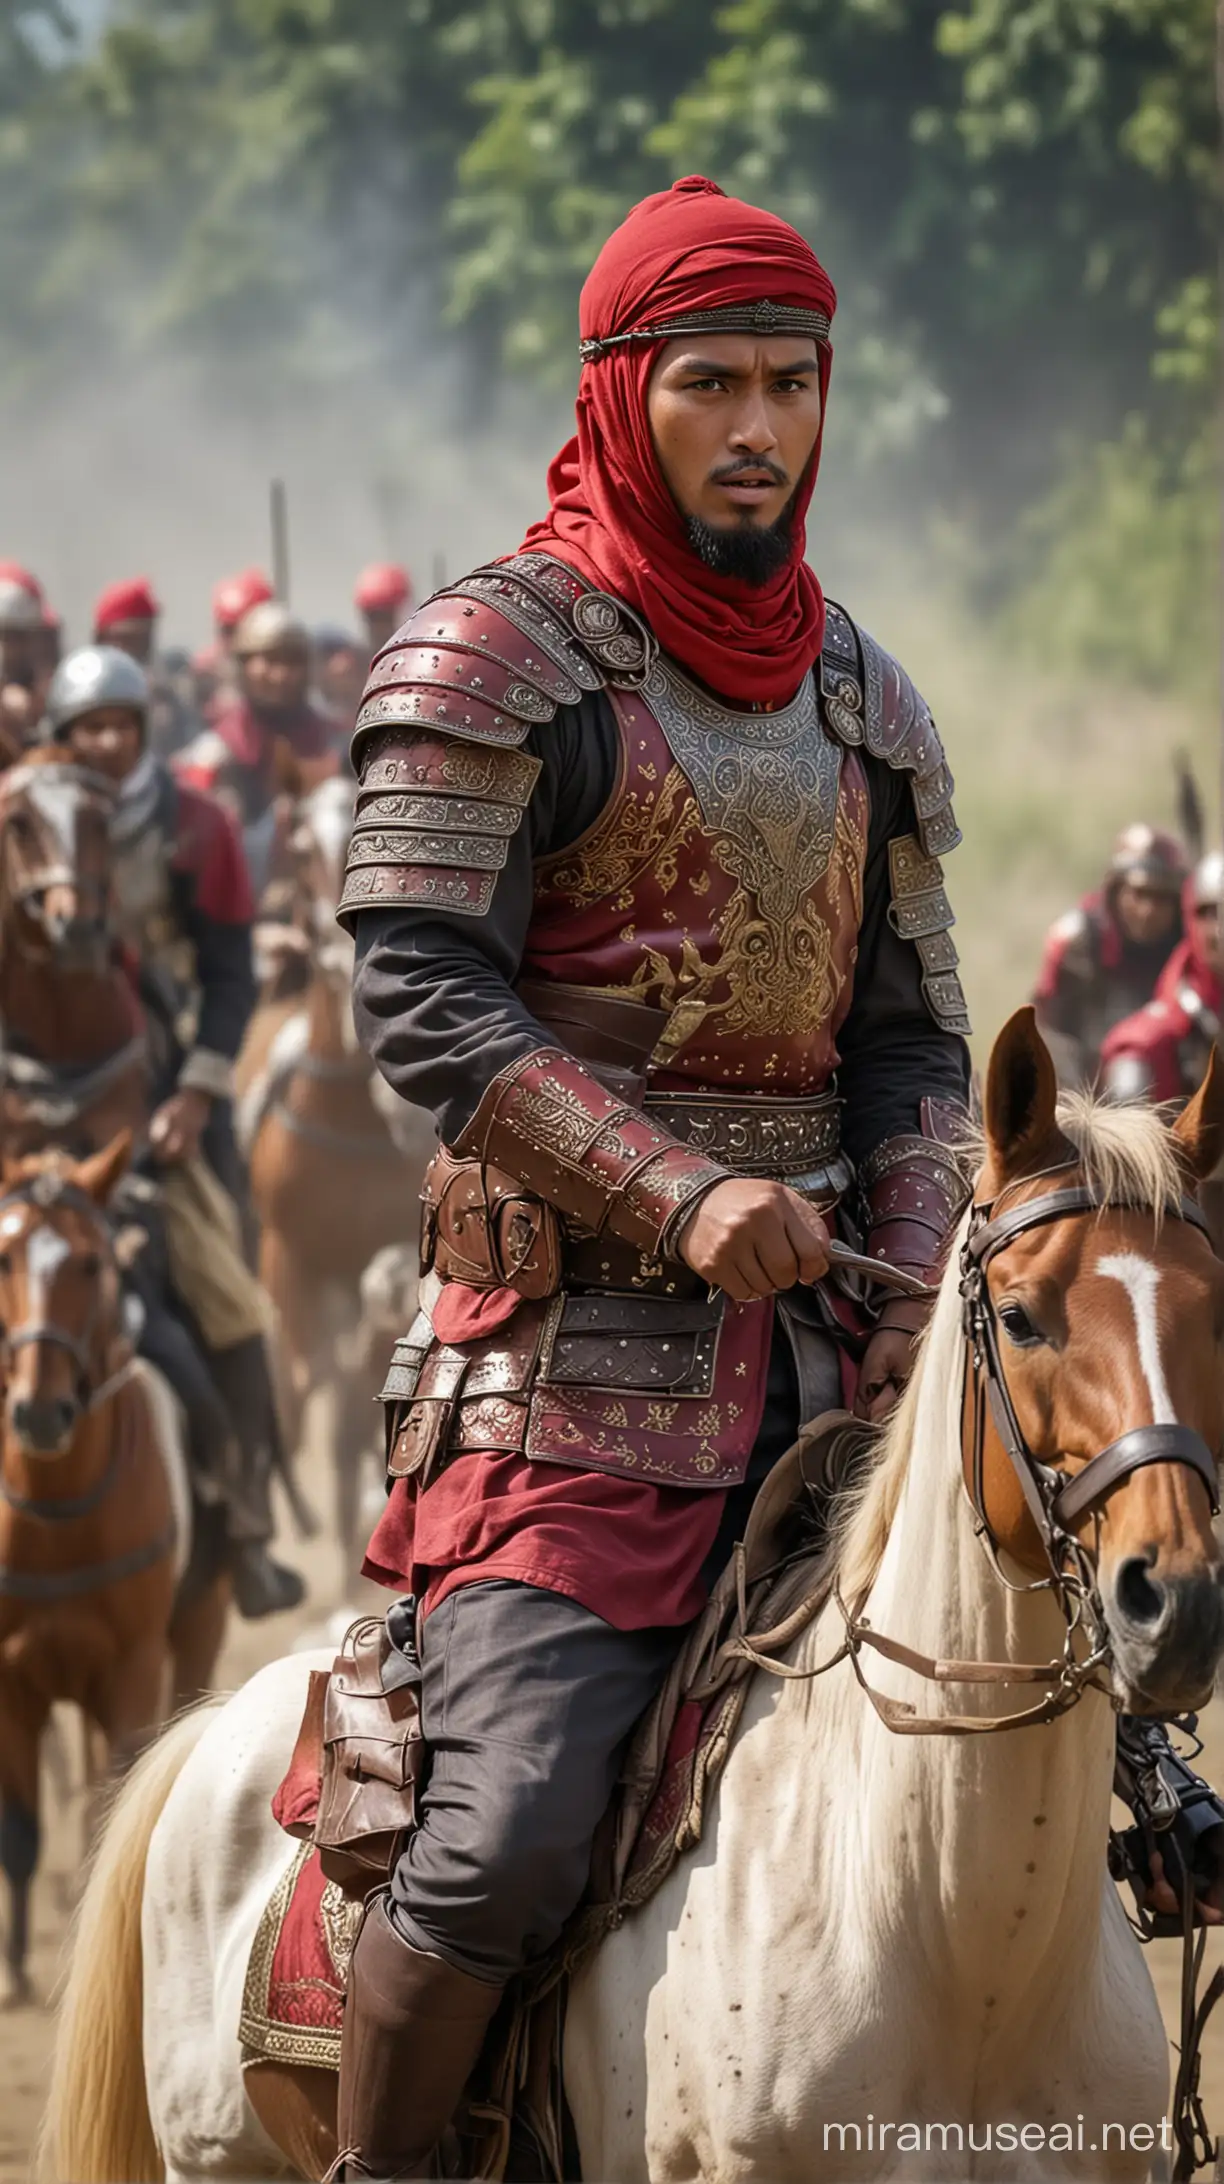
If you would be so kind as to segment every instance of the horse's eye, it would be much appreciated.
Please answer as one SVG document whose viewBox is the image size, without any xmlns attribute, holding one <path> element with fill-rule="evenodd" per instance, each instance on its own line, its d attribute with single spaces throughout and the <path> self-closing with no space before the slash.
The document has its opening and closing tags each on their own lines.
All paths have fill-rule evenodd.
<svg viewBox="0 0 1224 2184">
<path fill-rule="evenodd" d="M 1024 1307 L 1014 1300 L 1007 1300 L 998 1307 L 999 1321 L 1010 1342 L 1017 1347 L 1030 1347 L 1039 1345 L 1044 1339 L 1039 1329 L 1035 1327 Z"/>
<path fill-rule="evenodd" d="M 82 1257 L 81 1263 L 81 1269 L 85 1276 L 91 1279 L 97 1276 L 101 1268 L 101 1258 L 97 1252 L 89 1252 Z"/>
</svg>

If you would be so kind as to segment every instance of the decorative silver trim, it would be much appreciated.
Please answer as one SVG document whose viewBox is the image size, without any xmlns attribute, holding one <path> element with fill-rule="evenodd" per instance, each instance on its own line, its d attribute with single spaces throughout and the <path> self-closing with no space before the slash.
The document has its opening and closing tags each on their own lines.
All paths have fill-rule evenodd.
<svg viewBox="0 0 1224 2184">
<path fill-rule="evenodd" d="M 813 337 L 823 345 L 828 343 L 832 324 L 827 312 L 760 299 L 750 303 L 735 304 L 688 312 L 640 328 L 609 335 L 585 337 L 578 345 L 581 362 L 594 363 L 614 349 L 629 343 L 665 340 L 692 333 L 740 332 L 763 335 L 785 332 Z"/>
</svg>

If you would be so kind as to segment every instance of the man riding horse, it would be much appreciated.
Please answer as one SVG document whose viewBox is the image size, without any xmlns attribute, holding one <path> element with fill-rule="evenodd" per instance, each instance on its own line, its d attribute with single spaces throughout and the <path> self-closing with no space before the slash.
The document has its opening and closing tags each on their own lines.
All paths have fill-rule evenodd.
<svg viewBox="0 0 1224 2184">
<path fill-rule="evenodd" d="M 939 857 L 956 843 L 950 776 L 929 711 L 905 672 L 819 585 L 803 556 L 825 412 L 834 288 L 805 241 L 788 225 L 694 177 L 640 204 L 605 246 L 582 292 L 578 432 L 550 469 L 550 510 L 512 557 L 476 571 L 423 605 L 374 661 L 354 745 L 362 783 L 341 914 L 356 934 L 358 1031 L 394 1089 L 437 1115 L 443 1144 L 425 1188 L 428 1325 L 395 1368 L 391 1498 L 369 1548 L 368 1572 L 416 1594 L 428 1777 L 388 1890 L 370 1901 L 349 1968 L 339 2092 L 339 2155 L 346 2175 L 419 2176 L 446 2128 L 506 1981 L 549 1946 L 576 1904 L 625 1737 L 657 1688 L 764 1475 L 807 1420 L 850 1397 L 861 1418 L 879 1419 L 905 1383 L 924 1307 L 834 1265 L 831 1234 L 911 1276 L 931 1279 L 961 1191 L 953 1154 L 968 1095 L 967 1025 Z"/>
<path fill-rule="evenodd" d="M 166 762 L 147 747 L 149 691 L 143 667 L 117 647 L 89 646 L 67 656 L 48 692 L 46 733 L 67 747 L 74 762 L 108 778 L 117 793 L 111 824 L 114 915 L 119 939 L 134 959 L 153 1057 L 154 1110 L 149 1127 L 149 1153 L 168 1190 L 174 1173 L 201 1154 L 229 1196 L 240 1204 L 247 1190 L 232 1131 L 233 1066 L 256 996 L 251 960 L 252 896 L 236 824 L 214 799 L 177 781 Z M 223 1250 L 228 1287 L 253 1289 L 253 1278 L 237 1265 L 233 1240 L 209 1233 L 211 1206 L 205 1200 L 199 1247 L 179 1256 L 176 1279 L 194 1326 L 166 1309 L 165 1282 L 152 1273 L 162 1254 L 155 1248 L 132 1269 L 148 1313 L 142 1347 L 167 1374 L 184 1401 L 197 1474 L 226 1499 L 228 1550 L 239 1612 L 254 1617 L 292 1607 L 302 1598 L 301 1580 L 271 1557 L 270 1479 L 279 1451 L 277 1420 L 264 1334 L 257 1311 L 212 1328 L 207 1298 L 197 1291 L 212 1251 Z M 239 1477 L 224 1452 L 235 1439 L 240 1456 Z"/>
<path fill-rule="evenodd" d="M 257 896 L 261 896 L 276 859 L 278 799 L 286 788 L 301 792 L 337 770 L 343 725 L 311 701 L 311 645 L 306 627 L 282 603 L 268 598 L 251 607 L 238 623 L 231 641 L 231 661 L 238 689 L 210 710 L 211 725 L 175 757 L 176 769 L 183 781 L 220 799 L 238 820 Z"/>
</svg>

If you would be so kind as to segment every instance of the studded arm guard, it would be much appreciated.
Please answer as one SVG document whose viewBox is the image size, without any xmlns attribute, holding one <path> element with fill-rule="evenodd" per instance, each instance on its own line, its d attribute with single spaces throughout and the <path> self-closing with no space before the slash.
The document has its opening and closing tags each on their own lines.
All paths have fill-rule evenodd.
<svg viewBox="0 0 1224 2184">
<path fill-rule="evenodd" d="M 934 1285 L 940 1277 L 946 1240 L 965 1201 L 967 1186 L 954 1150 L 966 1116 L 953 1101 L 925 1098 L 921 1105 L 921 1134 L 899 1134 L 880 1143 L 858 1172 L 869 1255 L 903 1268 Z M 882 1306 L 881 1324 L 918 1332 L 929 1309 L 923 1302 L 890 1297 Z"/>
<path fill-rule="evenodd" d="M 598 1236 L 606 1231 L 657 1258 L 676 1257 L 676 1238 L 703 1195 L 729 1176 L 724 1167 L 681 1144 L 645 1114 L 612 1096 L 583 1064 L 559 1049 L 544 1049 L 518 1061 L 493 1080 L 454 1150 L 504 1169 L 553 1205 L 572 1228 Z"/>
</svg>

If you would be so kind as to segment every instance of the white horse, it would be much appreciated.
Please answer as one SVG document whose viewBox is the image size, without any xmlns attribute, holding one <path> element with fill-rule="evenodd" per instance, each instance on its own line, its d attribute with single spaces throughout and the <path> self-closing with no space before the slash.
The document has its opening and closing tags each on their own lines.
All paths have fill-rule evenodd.
<svg viewBox="0 0 1224 2184">
<path fill-rule="evenodd" d="M 1115 1726 L 1108 1699 L 1094 1687 L 1057 1720 L 1001 1735 L 893 1734 L 845 1659 L 809 1680 L 758 1678 L 698 1848 L 600 1950 L 574 1984 L 563 2067 L 585 2176 L 625 2184 L 795 2184 L 861 2178 L 1139 2177 L 1159 2152 L 1168 2091 L 1167 2044 L 1153 1987 L 1105 1865 Z M 271 2174 L 285 2167 L 244 2093 L 236 2027 L 256 1923 L 292 1852 L 268 1810 L 302 1714 L 309 1656 L 273 1663 L 225 1705 L 172 1726 L 123 1790 L 86 1895 L 65 2002 L 48 2125 L 57 2174 L 75 2184 Z M 1026 1435 L 1037 1452 L 1086 1459 L 1135 1423 L 1177 1417 L 1220 1448 L 1220 1268 L 1191 1222 L 1158 1214 L 1181 1200 L 1181 1163 L 1199 1171 L 1219 1154 L 1224 1104 L 1210 1083 L 1172 1137 L 1154 1114 L 1086 1107 L 1059 1112 L 1077 1154 L 1056 1178 L 1090 1184 L 1114 1210 L 1049 1222 L 999 1254 L 989 1292 L 1003 1314 L 1008 1382 Z M 1047 1590 L 1007 1589 L 984 1552 L 962 1484 L 962 1327 L 954 1251 L 917 1369 L 838 1548 L 841 1598 L 863 1600 L 872 1628 L 932 1659 L 1035 1664 L 1060 1658 L 1065 1625 Z M 1133 1474 L 1087 1522 L 1122 1701 L 1201 1702 L 1220 1653 L 1219 1565 L 1203 1478 L 1170 1461 Z M 1048 1061 L 1023 1011 L 991 1058 L 982 1200 L 1052 1188 L 1022 1180 L 1067 1159 Z M 861 1675 L 922 1715 L 999 1713 L 1033 1704 L 1033 1686 L 947 1688 L 866 1650 Z M 1002 1446 L 987 1449 L 986 1502 L 997 1541 L 1034 1575 L 1042 1562 L 1011 1510 Z M 792 1667 L 813 1670 L 839 1652 L 845 1625 L 833 1603 L 789 1653 Z M 1040 1339 L 1011 1334 L 1021 1307 Z M 1158 1614 L 1133 1575 L 1141 1557 Z"/>
</svg>

